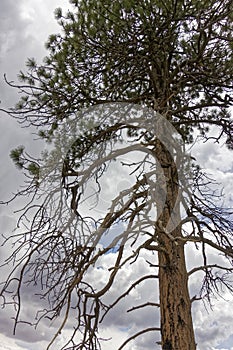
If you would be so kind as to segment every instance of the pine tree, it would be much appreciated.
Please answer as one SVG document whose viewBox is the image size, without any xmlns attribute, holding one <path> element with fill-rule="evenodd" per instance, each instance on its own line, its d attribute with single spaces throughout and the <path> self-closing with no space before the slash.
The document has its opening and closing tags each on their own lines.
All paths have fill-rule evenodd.
<svg viewBox="0 0 233 350">
<path fill-rule="evenodd" d="M 55 144 L 55 150 L 46 155 L 38 162 L 27 155 L 22 147 L 13 151 L 11 155 L 16 164 L 27 171 L 30 182 L 18 195 L 32 194 L 32 198 L 20 220 L 27 218 L 31 223 L 23 234 L 13 237 L 18 243 L 17 253 L 27 250 L 13 271 L 21 270 L 14 301 L 19 306 L 15 324 L 19 321 L 20 292 L 23 281 L 40 283 L 51 305 L 43 315 L 54 319 L 64 312 L 62 324 L 52 342 L 58 337 L 68 319 L 70 311 L 76 304 L 78 316 L 73 333 L 82 332 L 82 339 L 76 342 L 73 337 L 66 349 L 99 349 L 98 329 L 105 317 L 132 289 L 148 279 L 158 279 L 160 300 L 156 305 L 160 310 L 160 326 L 145 328 L 133 336 L 131 341 L 144 333 L 159 330 L 161 334 L 161 346 L 163 350 L 196 350 L 191 310 L 191 300 L 188 287 L 189 276 L 196 271 L 203 271 L 204 276 L 200 296 L 209 300 L 220 284 L 233 290 L 228 277 L 233 270 L 232 263 L 233 252 L 231 212 L 219 204 L 221 198 L 209 186 L 211 181 L 193 161 L 187 160 L 181 146 L 193 144 L 197 133 L 205 140 L 209 139 L 209 131 L 213 126 L 217 128 L 215 140 L 225 139 L 228 149 L 233 149 L 232 121 L 229 109 L 232 103 L 233 70 L 232 47 L 232 2 L 228 0 L 189 1 L 133 0 L 112 1 L 72 0 L 75 11 L 63 15 L 61 8 L 56 10 L 55 15 L 63 30 L 62 34 L 51 35 L 47 43 L 48 55 L 41 66 L 33 59 L 27 60 L 27 73 L 19 72 L 20 84 L 11 84 L 24 94 L 15 108 L 7 112 L 26 124 L 38 127 L 40 137 Z M 133 152 L 142 152 L 143 158 L 123 165 L 131 170 L 133 184 L 113 197 L 109 208 L 98 217 L 86 215 L 83 208 L 90 194 L 90 184 L 96 183 L 96 189 L 91 195 L 97 202 L 103 191 L 102 179 L 115 158 Z M 144 276 L 130 284 L 117 300 L 106 306 L 104 299 L 112 285 L 117 282 L 118 274 L 122 267 L 135 262 L 145 250 L 155 260 L 144 262 L 157 272 Z M 110 266 L 107 281 L 99 290 L 85 278 L 93 265 L 114 248 L 116 258 L 114 267 Z M 185 258 L 185 247 L 191 244 L 200 249 L 202 264 L 187 273 Z M 115 226 L 124 223 L 124 229 L 109 244 L 101 247 L 101 239 Z M 208 246 L 225 256 L 226 265 L 210 264 L 208 258 Z M 4 295 L 14 279 L 10 273 L 2 292 Z M 39 203 L 36 212 L 34 203 Z M 154 220 L 151 210 L 157 215 Z M 9 261 L 15 260 L 12 254 Z"/>
</svg>

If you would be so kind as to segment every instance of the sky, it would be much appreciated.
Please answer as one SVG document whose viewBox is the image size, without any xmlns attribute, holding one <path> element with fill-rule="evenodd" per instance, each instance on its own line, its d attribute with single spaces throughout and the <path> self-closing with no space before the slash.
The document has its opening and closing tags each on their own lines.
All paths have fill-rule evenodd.
<svg viewBox="0 0 233 350">
<path fill-rule="evenodd" d="M 0 0 L 0 98 L 1 102 L 0 107 L 11 107 L 17 100 L 18 96 L 16 92 L 5 84 L 2 74 L 6 73 L 8 80 L 16 82 L 19 70 L 24 68 L 26 59 L 34 56 L 39 63 L 46 54 L 44 44 L 50 34 L 55 33 L 59 30 L 53 14 L 55 8 L 60 7 L 67 10 L 71 5 L 65 0 Z M 213 310 L 206 309 L 202 303 L 196 302 L 193 308 L 193 314 L 198 350 L 233 350 L 233 323 L 232 306 L 233 298 L 226 294 L 225 299 L 213 300 Z M 37 151 L 41 145 L 37 140 L 33 130 L 28 128 L 22 128 L 16 121 L 0 111 L 0 155 L 1 159 L 0 176 L 0 200 L 7 200 L 10 194 L 16 192 L 22 182 L 22 177 L 15 168 L 9 157 L 10 150 L 22 144 L 28 149 Z M 16 335 L 12 335 L 13 327 L 13 310 L 9 307 L 0 310 L 0 338 L 1 350 L 44 350 L 55 330 L 55 325 L 50 326 L 43 320 L 37 330 L 26 325 L 19 327 Z M 112 341 L 104 345 L 103 349 L 117 349 L 117 345 L 125 339 L 126 335 L 138 327 L 151 323 L 155 326 L 159 325 L 158 312 L 150 313 L 145 311 L 141 314 L 136 314 L 129 319 L 124 318 L 122 309 L 130 306 L 136 300 L 141 303 L 144 297 L 156 299 L 155 285 L 152 283 L 150 287 L 145 290 L 135 290 L 134 294 L 120 305 L 116 312 L 108 318 L 108 323 L 103 332 L 103 336 L 112 337 Z M 233 201 L 231 194 L 233 182 L 233 162 L 231 153 L 221 144 L 217 146 L 210 142 L 195 147 L 192 151 L 200 164 L 215 175 L 216 180 L 223 184 L 228 195 L 229 203 Z M 18 203 L 7 206 L 0 206 L 0 233 L 9 233 L 15 227 L 17 216 L 12 211 L 17 208 Z M 117 284 L 113 289 L 113 295 L 117 296 L 118 290 L 124 286 L 125 280 L 136 279 L 138 274 L 142 272 L 143 266 L 139 260 L 132 270 L 124 268 Z M 22 310 L 23 316 L 30 318 L 40 306 L 38 300 L 33 295 L 33 289 L 27 288 L 24 296 L 27 301 L 26 307 Z M 103 258 L 100 269 L 93 269 L 91 278 L 101 281 L 114 257 L 113 253 Z M 137 344 L 129 346 L 130 350 L 147 350 L 155 348 L 153 336 L 141 337 Z M 191 280 L 190 289 L 193 294 L 197 291 L 200 275 Z M 188 263 L 192 266 L 198 263 L 198 259 L 193 251 L 189 251 L 186 256 L 191 256 Z M 5 248 L 0 250 L 0 258 L 2 262 L 10 252 L 10 246 L 7 252 Z M 213 255 L 213 261 L 217 262 L 222 259 Z M 1 276 L 5 274 L 7 269 L 2 269 Z M 132 326 L 129 331 L 129 321 Z"/>
</svg>

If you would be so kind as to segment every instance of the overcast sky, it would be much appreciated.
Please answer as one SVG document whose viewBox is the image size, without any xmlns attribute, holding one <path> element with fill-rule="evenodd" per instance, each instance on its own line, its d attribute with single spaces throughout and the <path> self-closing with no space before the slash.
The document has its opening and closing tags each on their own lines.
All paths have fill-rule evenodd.
<svg viewBox="0 0 233 350">
<path fill-rule="evenodd" d="M 59 6 L 66 9 L 70 6 L 67 0 L 0 0 L 0 93 L 1 107 L 12 106 L 17 100 L 17 94 L 4 83 L 3 76 L 5 72 L 9 80 L 17 81 L 17 74 L 24 66 L 27 57 L 35 57 L 39 62 L 46 55 L 44 44 L 49 34 L 57 32 L 58 28 L 53 13 L 55 8 Z M 193 308 L 194 323 L 199 350 L 233 350 L 233 326 L 232 305 L 233 299 L 226 295 L 231 302 L 221 299 L 213 302 L 214 308 L 207 313 L 202 303 L 196 303 Z M 0 175 L 0 200 L 6 200 L 12 192 L 16 191 L 22 179 L 9 158 L 9 151 L 22 143 L 29 149 L 34 149 L 36 141 L 31 129 L 22 129 L 17 122 L 0 111 L 0 140 L 1 144 L 0 151 L 1 160 Z M 21 327 L 14 337 L 12 333 L 13 325 L 11 308 L 0 310 L 0 343 L 1 350 L 44 350 L 46 344 L 54 333 L 54 328 L 43 322 L 36 331 L 27 326 Z M 214 173 L 218 181 L 225 185 L 226 193 L 231 194 L 233 182 L 232 178 L 233 168 L 232 154 L 221 145 L 216 146 L 211 143 L 207 143 L 195 148 L 195 155 L 198 161 L 210 171 Z M 132 305 L 133 300 L 143 301 L 143 297 L 156 299 L 155 286 L 152 282 L 151 287 L 144 291 L 136 290 L 132 297 L 123 303 L 115 314 L 108 318 L 108 325 L 103 332 L 106 337 L 112 336 L 113 340 L 104 347 L 104 349 L 117 349 L 117 347 L 126 336 L 129 320 L 124 318 L 121 310 L 125 307 Z M 0 232 L 8 232 L 15 227 L 16 217 L 12 212 L 13 206 L 0 207 Z M 152 323 L 155 327 L 159 325 L 158 313 L 145 313 L 135 315 L 130 321 L 132 325 L 130 331 L 131 332 L 138 327 Z M 112 293 L 116 295 L 118 291 L 124 284 L 124 280 L 135 279 L 140 270 L 141 274 L 143 267 L 139 260 L 132 270 L 126 269 L 121 272 L 121 277 Z M 40 305 L 33 296 L 31 288 L 24 292 L 27 303 L 27 307 L 23 309 L 23 315 L 30 317 Z M 145 338 L 141 337 L 137 345 L 128 347 L 132 350 L 147 350 L 156 349 L 153 336 Z M 93 278 L 101 281 L 114 255 L 103 256 L 102 269 L 92 269 Z M 191 279 L 191 290 L 193 294 L 197 289 L 198 278 Z M 198 261 L 196 256 L 190 251 L 190 265 Z M 11 252 L 1 251 L 1 259 L 7 256 Z M 213 256 L 213 261 L 219 261 L 219 257 Z M 231 204 L 233 199 L 229 194 L 228 199 Z"/>
</svg>

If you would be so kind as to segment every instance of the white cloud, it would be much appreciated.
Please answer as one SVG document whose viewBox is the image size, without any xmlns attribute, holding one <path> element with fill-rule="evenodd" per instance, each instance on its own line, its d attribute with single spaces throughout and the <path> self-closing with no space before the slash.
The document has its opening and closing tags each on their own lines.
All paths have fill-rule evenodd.
<svg viewBox="0 0 233 350">
<path fill-rule="evenodd" d="M 8 337 L 5 337 L 5 336 L 1 334 L 0 338 L 1 350 L 25 350 L 25 348 L 23 348 L 17 345 L 16 341 L 12 338 Z"/>
</svg>

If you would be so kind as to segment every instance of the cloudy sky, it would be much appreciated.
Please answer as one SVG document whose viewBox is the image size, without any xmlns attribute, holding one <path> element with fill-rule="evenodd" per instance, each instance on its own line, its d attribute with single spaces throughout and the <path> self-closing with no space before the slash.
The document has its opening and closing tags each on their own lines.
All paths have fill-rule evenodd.
<svg viewBox="0 0 233 350">
<path fill-rule="evenodd" d="M 0 0 L 0 93 L 1 107 L 12 106 L 17 100 L 17 94 L 4 83 L 3 76 L 6 72 L 8 80 L 17 81 L 17 73 L 22 69 L 27 58 L 34 57 L 40 62 L 45 54 L 44 44 L 49 34 L 59 31 L 53 15 L 54 9 L 59 6 L 66 9 L 70 6 L 67 0 Z M 193 308 L 193 314 L 197 340 L 199 350 L 233 350 L 233 324 L 232 305 L 233 299 L 227 294 L 226 299 L 213 300 L 213 310 L 206 310 L 202 303 L 196 303 Z M 10 194 L 16 191 L 22 179 L 9 158 L 9 151 L 22 143 L 29 149 L 37 149 L 35 138 L 31 129 L 22 129 L 17 122 L 0 111 L 0 154 L 1 158 L 0 177 L 0 200 L 6 200 Z M 2 350 L 42 350 L 54 333 L 54 326 L 49 327 L 44 321 L 36 331 L 25 325 L 19 329 L 15 336 L 12 335 L 13 325 L 11 308 L 0 309 L 0 342 Z M 232 176 L 233 170 L 232 155 L 222 145 L 206 144 L 196 147 L 195 155 L 199 162 L 215 175 L 216 179 L 225 185 L 226 193 L 231 194 L 233 182 Z M 107 337 L 111 336 L 113 340 L 105 346 L 103 350 L 112 349 L 117 349 L 117 345 L 125 338 L 128 328 L 129 320 L 123 317 L 122 308 L 131 305 L 132 299 L 128 298 L 126 302 L 121 305 L 117 312 L 108 319 L 108 325 L 105 329 L 103 335 Z M 0 232 L 7 233 L 15 227 L 16 217 L 13 213 L 14 206 L 0 207 Z M 130 321 L 132 325 L 130 332 L 140 326 L 151 323 L 158 327 L 158 313 L 136 314 Z M 126 269 L 122 271 L 121 276 L 114 291 L 115 295 L 125 280 L 136 279 L 137 273 L 142 272 L 143 267 L 139 260 L 133 270 Z M 38 307 L 38 301 L 32 296 L 31 289 L 24 292 L 27 304 L 23 311 L 23 315 L 29 318 L 34 314 Z M 114 258 L 114 254 L 103 258 L 101 269 L 94 269 L 92 273 L 94 279 L 101 280 L 110 263 Z M 135 347 L 129 346 L 130 350 L 154 349 L 154 338 L 142 337 Z M 143 300 L 142 295 L 146 298 L 152 296 L 156 299 L 154 283 L 146 290 L 136 291 L 132 297 L 135 300 Z M 197 290 L 198 279 L 192 278 L 190 287 L 193 294 Z M 190 250 L 191 258 L 189 262 L 190 266 L 197 262 L 195 254 Z M 5 250 L 1 250 L 1 262 L 10 253 Z M 2 269 L 1 276 L 6 271 Z M 230 195 L 227 200 L 232 201 Z M 214 255 L 212 260 L 217 261 Z"/>
</svg>

